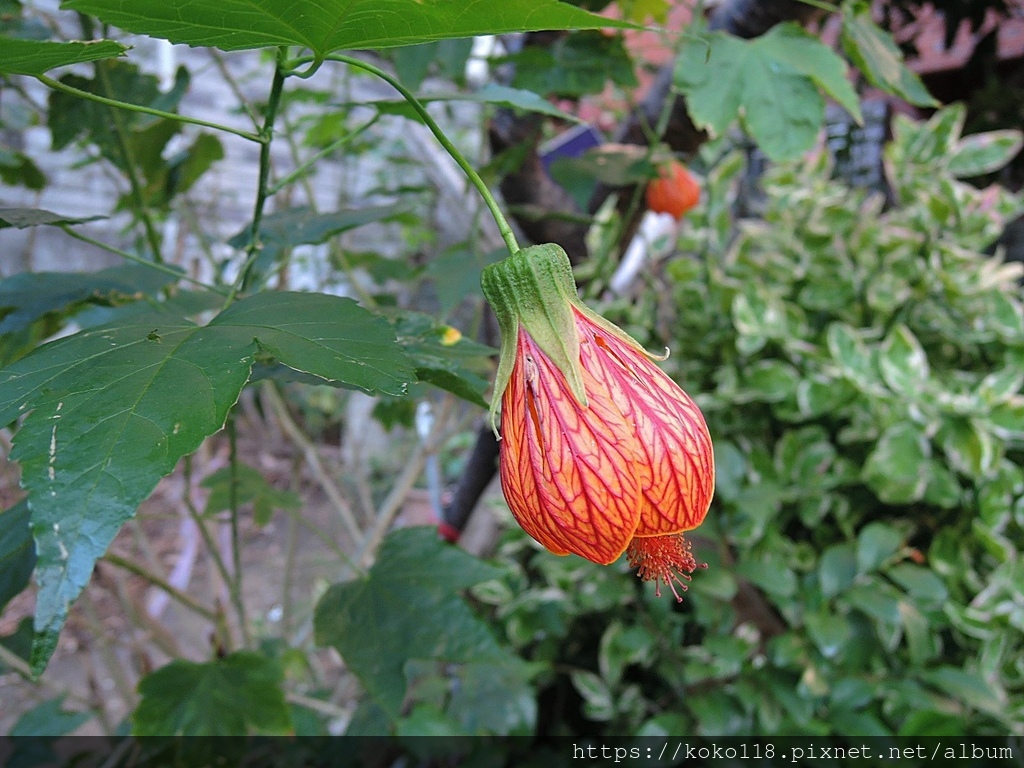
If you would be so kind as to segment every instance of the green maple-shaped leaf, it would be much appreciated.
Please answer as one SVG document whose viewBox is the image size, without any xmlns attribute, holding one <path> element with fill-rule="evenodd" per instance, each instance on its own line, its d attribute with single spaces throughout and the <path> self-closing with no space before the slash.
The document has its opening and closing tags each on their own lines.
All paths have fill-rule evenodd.
<svg viewBox="0 0 1024 768">
<path fill-rule="evenodd" d="M 301 46 L 320 56 L 344 49 L 375 49 L 480 35 L 553 29 L 587 29 L 634 26 L 628 23 L 604 18 L 556 0 L 432 0 L 218 0 L 212 3 L 201 0 L 181 0 L 171 3 L 160 0 L 67 0 L 62 7 L 91 14 L 124 30 L 197 46 L 209 46 L 230 50 L 289 45 Z"/>
<path fill-rule="evenodd" d="M 861 117 L 857 96 L 846 77 L 846 64 L 821 42 L 793 24 L 780 24 L 759 39 L 747 40 L 716 32 L 687 41 L 675 62 L 674 83 L 686 96 L 688 110 L 697 125 L 720 135 L 738 118 L 765 153 L 774 160 L 792 160 L 812 147 L 824 120 L 824 102 L 821 91 L 832 97 L 859 121 Z"/>
<path fill-rule="evenodd" d="M 442 541 L 435 529 L 425 527 L 395 530 L 384 542 L 378 559 L 366 577 L 332 586 L 317 605 L 314 618 L 317 643 L 335 647 L 375 700 L 393 717 L 397 717 L 407 689 L 403 670 L 407 661 L 417 659 L 451 662 L 479 662 L 504 659 L 507 654 L 456 591 L 497 576 L 501 571 Z"/>
<path fill-rule="evenodd" d="M 291 716 L 282 691 L 283 674 L 279 665 L 262 655 L 251 651 L 238 651 L 224 658 L 205 663 L 175 660 L 144 678 L 139 685 L 140 703 L 133 716 L 133 734 L 137 736 L 242 736 L 250 734 L 282 735 L 292 732 Z"/>
<path fill-rule="evenodd" d="M 0 423 L 7 424 L 28 413 L 16 436 L 12 457 L 22 464 L 22 485 L 27 491 L 38 558 L 36 577 L 38 588 L 32 666 L 38 673 L 46 666 L 70 607 L 88 581 L 95 561 L 160 478 L 171 471 L 180 457 L 196 449 L 201 441 L 221 428 L 249 375 L 257 353 L 329 384 L 402 395 L 414 375 L 387 322 L 368 313 L 351 300 L 324 295 L 280 292 L 261 294 L 236 302 L 203 327 L 169 313 L 130 317 L 50 343 L 0 372 Z"/>
<path fill-rule="evenodd" d="M 57 42 L 14 38 L 0 35 L 0 74 L 41 75 L 51 69 L 78 63 L 90 62 L 123 55 L 129 48 L 111 40 L 102 40 L 83 42 Z"/>
</svg>

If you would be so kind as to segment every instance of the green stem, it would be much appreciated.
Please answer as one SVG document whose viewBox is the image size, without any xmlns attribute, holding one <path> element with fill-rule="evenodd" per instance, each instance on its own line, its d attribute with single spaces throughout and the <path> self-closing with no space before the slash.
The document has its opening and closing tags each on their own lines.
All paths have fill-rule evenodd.
<svg viewBox="0 0 1024 768">
<path fill-rule="evenodd" d="M 274 125 L 281 100 L 286 73 L 283 65 L 287 49 L 283 47 L 279 49 L 274 75 L 261 129 L 259 134 L 261 143 L 257 194 L 255 203 L 252 223 L 250 229 L 250 241 L 246 251 L 247 258 L 232 288 L 228 304 L 234 300 L 238 292 L 249 287 L 252 268 L 260 252 L 259 231 L 266 202 L 269 196 L 269 182 L 271 162 L 271 147 Z"/>
<path fill-rule="evenodd" d="M 381 69 L 365 61 L 342 54 L 327 55 L 326 60 L 335 61 L 364 70 L 382 79 L 394 88 L 410 105 L 434 135 L 438 141 L 462 169 L 483 198 L 510 253 L 514 254 L 520 250 L 514 235 L 497 202 L 485 183 L 465 157 L 447 137 L 420 101 L 397 79 Z M 293 64 L 301 63 L 302 59 L 298 59 Z"/>
<path fill-rule="evenodd" d="M 59 226 L 68 236 L 102 249 L 127 260 L 173 276 L 178 279 L 195 285 L 209 291 L 227 296 L 227 291 L 222 288 L 202 282 L 187 275 L 180 270 L 162 263 L 153 262 L 77 232 L 68 225 Z"/>
<path fill-rule="evenodd" d="M 206 526 L 205 521 L 194 504 L 191 497 L 192 480 L 191 465 L 191 457 L 186 457 L 185 464 L 185 491 L 183 495 L 183 501 L 190 515 L 197 527 L 217 572 L 229 593 L 229 597 L 233 595 L 231 588 L 231 579 L 218 546 Z M 229 649 L 232 644 L 231 634 L 226 619 L 223 615 L 218 615 L 216 624 L 219 633 Z"/>
<path fill-rule="evenodd" d="M 103 560 L 117 567 L 136 575 L 167 593 L 171 597 L 195 613 L 212 622 L 217 622 L 217 616 L 214 611 L 203 606 L 159 576 L 140 565 L 132 561 L 109 552 L 103 556 Z"/>
<path fill-rule="evenodd" d="M 111 115 L 117 147 L 124 162 L 123 170 L 129 182 L 132 198 L 135 203 L 136 213 L 143 226 L 147 242 L 152 253 L 154 262 L 163 263 L 160 238 L 156 230 L 144 197 L 142 184 L 140 180 L 134 152 L 128 140 L 127 131 L 121 111 L 113 111 Z M 105 62 L 96 62 L 95 71 L 105 94 L 110 97 L 112 90 Z"/>
<path fill-rule="evenodd" d="M 236 609 L 244 642 L 247 648 L 253 646 L 242 594 L 243 571 L 242 566 L 239 527 L 238 472 L 237 433 L 234 413 L 228 416 L 227 428 L 229 443 L 229 505 L 233 570 L 231 583 L 229 587 L 232 601 Z"/>
<path fill-rule="evenodd" d="M 351 132 L 341 137 L 297 166 L 294 170 L 269 187 L 267 195 L 272 196 L 302 175 L 318 161 L 334 152 L 360 135 L 376 123 L 379 118 L 379 113 L 372 118 Z"/>
<path fill-rule="evenodd" d="M 61 91 L 80 98 L 115 108 L 209 128 L 239 136 L 253 142 L 262 143 L 263 139 L 259 135 L 212 122 L 133 104 L 105 97 L 72 87 L 44 75 L 35 75 L 36 79 L 53 90 Z"/>
</svg>

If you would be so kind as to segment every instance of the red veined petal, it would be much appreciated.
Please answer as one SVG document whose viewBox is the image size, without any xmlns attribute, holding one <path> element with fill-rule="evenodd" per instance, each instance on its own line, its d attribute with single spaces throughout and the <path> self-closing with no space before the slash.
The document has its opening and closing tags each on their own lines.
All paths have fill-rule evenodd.
<svg viewBox="0 0 1024 768">
<path fill-rule="evenodd" d="M 710 435 L 702 415 L 688 395 L 644 354 L 591 321 L 577 310 L 576 315 L 581 344 L 581 362 L 585 371 L 605 371 L 611 396 L 635 432 L 637 445 L 642 453 L 642 481 L 644 503 L 635 535 L 640 537 L 672 534 L 695 528 L 702 522 L 710 505 L 714 487 L 714 462 Z"/>
<path fill-rule="evenodd" d="M 599 564 L 611 564 L 626 549 L 638 525 L 643 501 L 639 474 L 645 462 L 635 442 L 633 429 L 610 393 L 606 371 L 583 371 L 589 407 L 582 407 L 567 386 L 565 378 L 524 331 L 520 330 L 515 365 L 502 401 L 500 473 L 503 491 L 515 518 L 528 534 L 556 554 L 574 553 Z"/>
</svg>

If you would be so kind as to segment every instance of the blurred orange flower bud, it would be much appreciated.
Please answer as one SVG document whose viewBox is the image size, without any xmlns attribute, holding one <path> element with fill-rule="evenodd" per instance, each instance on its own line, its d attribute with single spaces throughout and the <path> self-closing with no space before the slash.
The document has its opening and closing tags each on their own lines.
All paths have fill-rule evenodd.
<svg viewBox="0 0 1024 768">
<path fill-rule="evenodd" d="M 612 564 L 624 551 L 642 579 L 656 582 L 657 595 L 664 581 L 681 600 L 674 583 L 682 585 L 697 564 L 682 533 L 700 525 L 708 510 L 714 489 L 714 464 L 711 439 L 701 412 L 687 394 L 653 363 L 651 357 L 633 338 L 579 302 L 566 253 L 556 245 L 527 248 L 484 271 L 482 284 L 502 327 L 502 351 L 494 398 L 501 403 L 500 482 L 512 512 L 525 531 L 556 555 L 576 554 L 599 564 Z"/>
<path fill-rule="evenodd" d="M 687 212 L 696 207 L 700 199 L 700 187 L 697 181 L 683 164 L 673 161 L 661 167 L 659 177 L 648 184 L 646 191 L 646 199 L 648 207 L 652 212 L 669 214 L 678 220 Z"/>
</svg>

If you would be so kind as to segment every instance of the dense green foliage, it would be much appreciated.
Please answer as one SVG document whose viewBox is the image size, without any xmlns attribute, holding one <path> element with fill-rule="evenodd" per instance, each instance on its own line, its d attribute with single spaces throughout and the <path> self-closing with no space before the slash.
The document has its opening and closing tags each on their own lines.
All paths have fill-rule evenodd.
<svg viewBox="0 0 1024 768">
<path fill-rule="evenodd" d="M 710 568 L 697 573 L 681 611 L 600 569 L 535 555 L 493 600 L 509 636 L 530 656 L 579 669 L 571 675 L 592 733 L 922 735 L 1007 733 L 1024 721 L 1024 610 L 1020 603 L 1024 475 L 1019 464 L 1024 438 L 1024 323 L 1016 265 L 1003 265 L 981 251 L 1020 208 L 1020 199 L 997 188 L 978 190 L 955 179 L 979 174 L 983 147 L 998 165 L 1019 149 L 1019 135 L 958 137 L 963 110 L 951 107 L 920 126 L 901 118 L 885 157 L 897 201 L 887 209 L 882 198 L 831 179 L 827 155 L 771 169 L 760 181 L 764 194 L 760 219 L 736 222 L 729 211 L 745 166 L 741 155 L 708 148 L 707 202 L 686 223 L 675 254 L 641 305 L 616 316 L 656 347 L 667 340 L 673 353 L 666 364 L 702 406 L 715 440 L 718 475 L 715 501 L 704 525 L 694 533 L 695 552 Z M 575 717 L 572 697 L 557 721 Z"/>
</svg>

